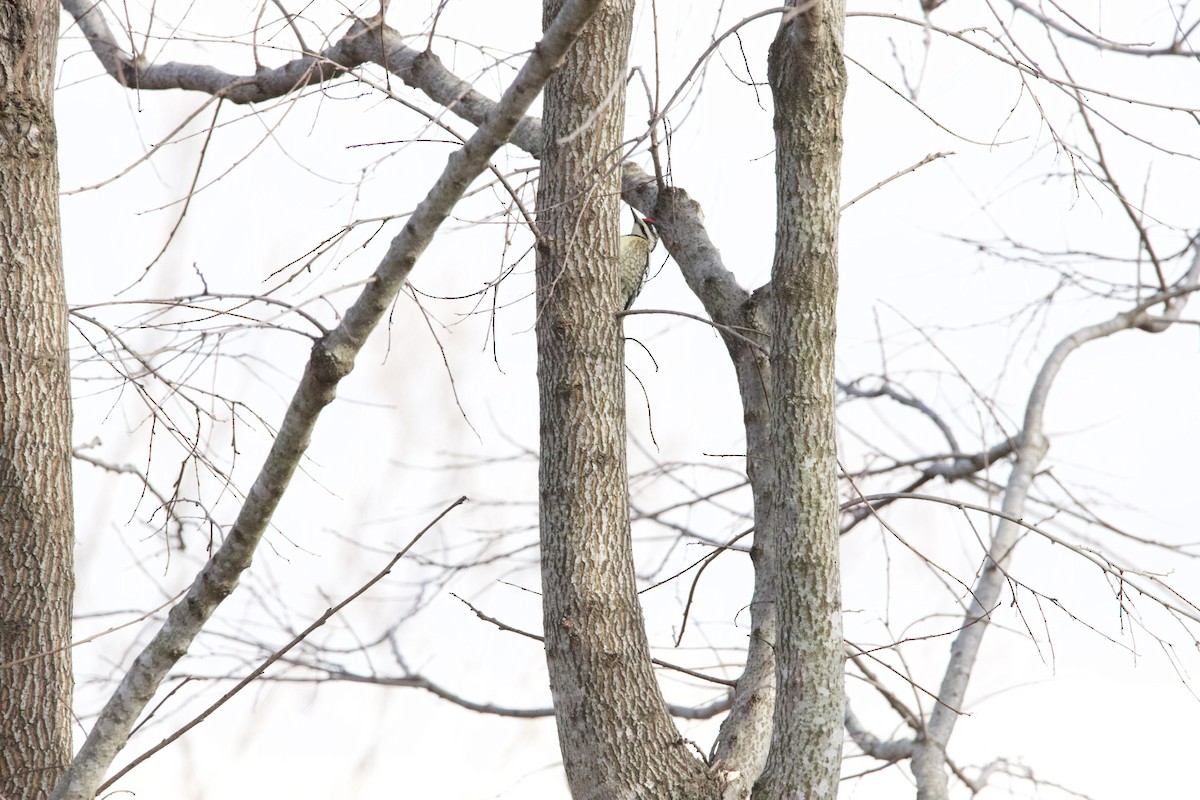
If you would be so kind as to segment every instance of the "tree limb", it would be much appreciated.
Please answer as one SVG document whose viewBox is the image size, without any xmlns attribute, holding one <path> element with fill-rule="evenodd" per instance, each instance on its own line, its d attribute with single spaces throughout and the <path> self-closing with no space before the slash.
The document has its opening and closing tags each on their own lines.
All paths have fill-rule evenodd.
<svg viewBox="0 0 1200 800">
<path fill-rule="evenodd" d="M 355 357 L 406 280 L 411 269 L 470 182 L 486 168 L 493 153 L 507 141 L 588 20 L 601 4 L 600 0 L 568 0 L 490 116 L 463 147 L 451 155 L 441 176 L 392 242 L 373 277 L 338 326 L 316 344 L 266 460 L 229 535 L 197 577 L 183 600 L 172 608 L 165 623 L 135 661 L 97 719 L 88 738 L 52 794 L 54 800 L 91 800 L 107 769 L 126 742 L 135 721 L 169 670 L 182 656 L 218 605 L 234 590 L 309 444 L 320 411 L 334 399 L 338 382 L 352 370 Z"/>
<path fill-rule="evenodd" d="M 1025 526 L 1022 521 L 1028 490 L 1048 447 L 1043 428 L 1044 412 L 1051 388 L 1066 359 L 1084 344 L 1130 329 L 1147 328 L 1158 330 L 1162 324 L 1178 319 L 1184 304 L 1168 305 L 1169 317 L 1149 314 L 1149 308 L 1195 291 L 1194 274 L 1200 261 L 1199 255 L 1184 280 L 1176 289 L 1158 294 L 1135 307 L 1106 321 L 1081 328 L 1060 341 L 1043 364 L 1028 398 L 1014 464 L 1005 489 L 1000 517 L 972 593 L 972 599 L 961 630 L 954 641 L 939 693 L 940 702 L 932 711 L 923 736 L 917 741 L 912 760 L 912 770 L 918 785 L 918 800 L 945 800 L 948 796 L 947 776 L 942 768 L 945 762 L 945 749 L 958 717 L 957 709 L 961 708 L 982 640 L 1006 579 L 1005 567 Z"/>
</svg>

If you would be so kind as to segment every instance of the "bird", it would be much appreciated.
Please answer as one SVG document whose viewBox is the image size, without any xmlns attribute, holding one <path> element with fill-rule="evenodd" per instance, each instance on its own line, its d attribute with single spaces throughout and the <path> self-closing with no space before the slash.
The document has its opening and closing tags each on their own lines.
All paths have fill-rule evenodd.
<svg viewBox="0 0 1200 800">
<path fill-rule="evenodd" d="M 657 223 L 653 219 L 639 216 L 634 210 L 634 226 L 630 233 L 621 237 L 619 253 L 619 287 L 623 301 L 623 311 L 630 308 L 640 292 L 649 268 L 651 255 L 658 241 Z"/>
</svg>

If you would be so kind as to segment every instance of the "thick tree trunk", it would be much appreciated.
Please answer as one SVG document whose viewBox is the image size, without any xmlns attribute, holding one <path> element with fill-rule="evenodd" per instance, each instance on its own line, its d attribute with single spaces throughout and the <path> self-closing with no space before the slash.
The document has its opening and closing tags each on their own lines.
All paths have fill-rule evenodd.
<svg viewBox="0 0 1200 800">
<path fill-rule="evenodd" d="M 788 4 L 808 9 L 785 15 L 770 51 L 768 75 L 775 103 L 776 161 L 778 221 L 772 280 L 773 317 L 771 351 L 771 437 L 778 492 L 772 513 L 779 561 L 775 596 L 777 609 L 776 700 L 771 750 L 754 796 L 766 799 L 832 800 L 837 794 L 841 759 L 844 700 L 834 397 L 834 359 L 842 108 L 846 82 L 842 50 L 844 0 L 820 0 L 814 4 L 795 0 Z"/>
<path fill-rule="evenodd" d="M 624 111 L 623 88 L 633 9 L 633 0 L 609 0 L 593 20 L 545 91 L 544 150 L 538 196 L 537 324 L 541 427 L 540 526 L 547 661 L 565 770 L 573 797 L 582 800 L 634 797 L 671 799 L 717 797 L 717 788 L 706 767 L 689 751 L 670 718 L 654 674 L 635 584 L 628 511 L 623 343 L 616 271 L 619 226 L 620 156 Z M 548 24 L 562 3 L 546 0 L 543 20 Z"/>
<path fill-rule="evenodd" d="M 12 800 L 44 798 L 70 760 L 71 661 L 69 648 L 73 591 L 70 392 L 67 353 L 67 314 L 61 258 L 55 128 L 52 97 L 59 15 L 54 0 L 5 0 L 0 3 L 0 407 L 0 796 Z"/>
</svg>

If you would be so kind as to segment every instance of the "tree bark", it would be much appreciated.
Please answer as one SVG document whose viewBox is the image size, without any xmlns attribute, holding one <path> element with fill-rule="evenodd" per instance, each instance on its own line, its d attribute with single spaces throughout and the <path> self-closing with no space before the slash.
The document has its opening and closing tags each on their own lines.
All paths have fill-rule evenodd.
<svg viewBox="0 0 1200 800">
<path fill-rule="evenodd" d="M 776 606 L 774 596 L 778 567 L 775 528 L 771 515 L 778 491 L 771 449 L 771 369 L 769 353 L 771 307 L 770 292 L 765 289 L 753 294 L 741 288 L 728 270 L 703 225 L 701 207 L 680 187 L 665 187 L 661 192 L 647 174 L 634 164 L 623 164 L 624 197 L 648 210 L 659 225 L 660 235 L 689 285 L 716 324 L 736 372 L 746 437 L 747 475 L 752 488 L 754 515 L 754 537 L 751 553 L 755 571 L 754 590 L 750 605 L 751 626 L 744 670 L 733 693 L 731 708 L 714 745 L 711 766 L 723 782 L 723 798 L 746 798 L 763 769 L 769 748 L 775 701 Z"/>
<path fill-rule="evenodd" d="M 262 468 L 225 540 L 197 575 L 184 598 L 171 607 L 166 620 L 132 664 L 96 720 L 85 742 L 51 795 L 56 800 L 91 800 L 108 784 L 101 784 L 105 772 L 125 745 L 135 722 L 171 668 L 180 660 L 220 603 L 233 591 L 251 559 L 306 450 L 322 410 L 335 399 L 338 384 L 353 368 L 357 355 L 406 282 L 412 268 L 472 181 L 488 166 L 496 150 L 513 134 L 550 76 L 560 65 L 602 0 L 567 0 L 501 99 L 472 136 L 449 156 L 440 176 L 394 238 L 370 280 L 344 314 L 339 325 L 314 343 L 309 359 Z"/>
<path fill-rule="evenodd" d="M 750 608 L 751 629 L 747 648 L 746 665 L 735 689 L 732 709 L 722 724 L 715 748 L 715 765 L 735 777 L 730 780 L 741 785 L 736 796 L 745 796 L 763 770 L 769 750 L 776 698 L 776 650 L 778 631 L 778 618 L 775 594 L 779 566 L 777 529 L 772 514 L 779 495 L 778 478 L 771 455 L 771 367 L 769 357 L 743 344 L 738 348 L 726 338 L 737 375 L 746 436 L 747 476 L 752 488 L 755 531 L 750 555 L 756 573 Z M 742 329 L 758 331 L 766 330 L 760 308 L 748 301 Z"/>
<path fill-rule="evenodd" d="M 634 797 L 671 799 L 717 797 L 717 787 L 705 766 L 690 753 L 668 713 L 654 674 L 635 582 L 628 507 L 623 341 L 617 275 L 621 143 L 625 105 L 623 87 L 632 22 L 633 0 L 608 0 L 545 89 L 544 149 L 538 196 L 538 368 L 541 424 L 540 525 L 544 618 L 547 660 L 564 765 L 572 797 L 582 800 Z M 558 12 L 559 0 L 547 0 L 543 9 L 546 24 Z"/>
<path fill-rule="evenodd" d="M 757 798 L 835 799 L 840 775 L 844 703 L 844 664 L 841 613 L 837 487 L 834 360 L 842 109 L 846 83 L 842 46 L 844 0 L 792 1 L 788 5 L 803 7 L 785 14 L 769 53 L 768 76 L 775 103 L 777 214 L 776 250 L 770 289 L 773 312 L 771 348 L 771 448 L 777 491 L 771 512 L 779 561 L 774 594 L 778 619 L 776 659 L 776 700 L 771 746 L 764 772 L 754 790 Z"/>
<path fill-rule="evenodd" d="M 73 532 L 71 466 L 71 414 L 67 340 L 67 313 L 61 253 L 55 127 L 52 98 L 59 15 L 54 0 L 8 0 L 0 3 L 0 590 L 0 796 L 12 800 L 44 798 L 70 760 L 72 679 L 70 649 L 73 584 Z"/>
</svg>

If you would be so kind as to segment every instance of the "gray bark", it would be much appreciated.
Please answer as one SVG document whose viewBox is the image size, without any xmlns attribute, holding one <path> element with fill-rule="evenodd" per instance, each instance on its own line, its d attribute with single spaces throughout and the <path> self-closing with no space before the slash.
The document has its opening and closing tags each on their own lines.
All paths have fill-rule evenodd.
<svg viewBox="0 0 1200 800">
<path fill-rule="evenodd" d="M 834 359 L 842 105 L 847 81 L 841 48 L 845 5 L 839 0 L 817 2 L 788 4 L 807 8 L 784 16 L 769 54 L 768 77 L 775 103 L 777 214 L 776 250 L 772 273 L 771 410 L 770 453 L 778 490 L 771 507 L 779 562 L 774 594 L 778 621 L 776 652 L 776 699 L 771 746 L 764 772 L 755 787 L 754 797 L 817 800 L 837 797 L 843 735 L 844 695 L 838 525 Z"/>
<path fill-rule="evenodd" d="M 777 562 L 771 509 L 777 495 L 776 478 L 769 455 L 771 416 L 769 402 L 771 378 L 769 351 L 770 305 L 766 289 L 752 294 L 738 286 L 704 228 L 700 205 L 677 186 L 659 191 L 638 167 L 626 163 L 624 171 L 624 196 L 647 211 L 658 223 L 661 236 L 687 282 L 717 326 L 736 372 L 746 437 L 747 473 L 752 489 L 755 529 L 751 554 L 756 578 L 750 605 L 751 623 L 745 667 L 734 691 L 730 713 L 722 724 L 714 749 L 713 766 L 726 784 L 725 797 L 745 797 L 766 762 L 775 700 L 775 668 L 776 608 L 773 595 Z"/>
<path fill-rule="evenodd" d="M 693 755 L 673 724 L 655 678 L 636 589 L 628 508 L 623 340 L 617 274 L 621 176 L 619 157 L 624 115 L 623 91 L 605 108 L 600 104 L 624 78 L 633 7 L 632 0 L 609 0 L 589 25 L 563 70 L 548 83 L 545 96 L 544 147 L 538 194 L 537 335 L 541 426 L 540 493 L 540 534 L 546 654 L 563 761 L 572 796 L 580 800 L 639 797 L 668 799 L 718 797 L 718 788 L 705 765 Z M 554 17 L 560 2 L 546 0 L 545 20 Z"/>
<path fill-rule="evenodd" d="M 681 188 L 656 185 L 635 164 L 622 165 L 622 198 L 658 220 L 664 242 L 719 330 L 735 366 L 745 414 L 747 465 L 755 503 L 755 582 L 747 663 L 715 748 L 713 774 L 727 797 L 743 797 L 762 772 L 770 748 L 770 767 L 757 787 L 759 797 L 830 797 L 836 792 L 842 697 L 832 414 L 833 307 L 836 295 L 837 174 L 840 160 L 840 107 L 845 78 L 841 62 L 842 2 L 793 0 L 772 49 L 770 78 L 776 104 L 779 223 L 773 283 L 753 295 L 739 288 L 704 230 L 698 205 Z M 545 148 L 540 121 L 524 117 L 512 131 L 511 142 L 547 162 L 540 248 L 539 338 L 542 345 L 542 404 L 549 458 L 543 462 L 543 529 L 548 577 L 546 632 L 556 631 L 548 649 L 568 773 L 577 796 L 710 796 L 712 782 L 682 750 L 653 681 L 629 564 L 620 346 L 609 317 L 616 223 L 613 175 L 617 168 L 600 157 L 614 152 L 623 99 L 589 118 L 621 77 L 628 14 L 591 37 L 583 73 L 563 80 L 553 135 L 580 134 Z M 487 124 L 497 105 L 448 71 L 432 53 L 413 50 L 378 17 L 354 22 L 347 34 L 320 53 L 307 53 L 281 67 L 238 76 L 203 65 L 149 62 L 121 49 L 91 0 L 63 0 L 105 68 L 118 81 L 141 90 L 176 88 L 216 93 L 235 103 L 259 102 L 334 78 L 372 61 L 476 126 Z M 845 711 L 846 729 L 863 750 L 883 760 L 911 757 L 921 800 L 946 797 L 946 749 L 1016 539 L 1026 490 L 1044 451 L 1039 411 L 1062 357 L 1086 340 L 1127 328 L 1160 331 L 1174 321 L 1200 270 L 1199 255 L 1188 277 L 1164 296 L 1166 315 L 1153 317 L 1148 304 L 1103 325 L 1084 329 L 1057 349 L 1033 395 L 1004 504 L 1006 514 L 986 555 L 963 628 L 954 642 L 938 705 L 918 738 L 882 742 Z M 1007 455 L 1008 443 L 973 459 L 929 467 L 925 475 L 951 479 Z M 412 263 L 389 266 L 386 288 L 396 286 Z M 376 317 L 385 292 L 374 294 L 360 311 Z M 283 487 L 272 477 L 259 505 Z"/>
<path fill-rule="evenodd" d="M 1044 434 L 1044 413 L 1051 388 L 1066 359 L 1084 344 L 1128 330 L 1164 331 L 1178 320 L 1191 294 L 1200 288 L 1200 251 L 1196 253 L 1190 268 L 1173 289 L 1109 320 L 1081 328 L 1059 342 L 1043 364 L 1028 399 L 1014 463 L 1006 483 L 999 519 L 971 594 L 972 599 L 953 644 L 938 695 L 939 702 L 931 712 L 923 734 L 916 740 L 912 754 L 912 769 L 917 785 L 917 800 L 946 800 L 949 796 L 946 748 L 964 703 L 967 689 L 990 621 L 1008 579 L 1008 571 L 1015 549 L 1026 527 L 1022 524 L 1029 490 L 1050 445 Z M 1149 311 L 1159 303 L 1164 303 L 1165 313 L 1158 317 Z M 1146 593 L 1170 609 L 1171 601 Z"/>
<path fill-rule="evenodd" d="M 750 609 L 751 626 L 745 666 L 734 693 L 733 706 L 722 726 L 716 743 L 715 765 L 728 775 L 736 797 L 745 796 L 764 769 L 769 750 L 776 702 L 776 650 L 778 631 L 778 617 L 775 591 L 779 566 L 778 533 L 773 510 L 779 496 L 778 474 L 771 458 L 772 416 L 770 402 L 772 375 L 770 361 L 763 352 L 743 344 L 737 347 L 725 337 L 734 362 L 743 409 L 743 421 L 746 434 L 747 476 L 752 488 L 755 531 L 751 552 L 755 580 Z M 758 331 L 769 329 L 757 304 L 751 301 L 744 306 L 745 327 Z"/>
<path fill-rule="evenodd" d="M 513 134 L 512 142 L 545 160 L 542 190 L 559 193 L 540 196 L 539 334 L 565 354 L 558 378 L 543 370 L 543 429 L 561 464 L 542 458 L 544 564 L 567 590 L 559 599 L 547 598 L 547 633 L 559 626 L 573 633 L 547 645 L 553 681 L 555 658 L 582 660 L 558 673 L 567 689 L 560 704 L 560 736 L 572 737 L 583 757 L 568 757 L 568 774 L 581 770 L 576 795 L 598 790 L 620 763 L 629 774 L 609 781 L 641 794 L 647 783 L 633 783 L 648 760 L 662 769 L 649 779 L 657 792 L 665 780 L 699 781 L 704 793 L 710 791 L 709 775 L 693 757 L 678 758 L 679 742 L 671 721 L 661 713 L 662 699 L 642 656 L 626 649 L 645 647 L 640 608 L 632 592 L 632 567 L 621 563 L 629 554 L 624 446 L 624 412 L 614 413 L 614 398 L 624 397 L 618 327 L 579 314 L 609 307 L 610 266 L 618 226 L 614 191 L 659 220 L 664 241 L 721 332 L 737 371 L 747 435 L 748 471 L 753 486 L 756 526 L 753 554 L 756 572 L 747 663 L 715 750 L 714 770 L 729 797 L 745 796 L 765 764 L 775 710 L 778 567 L 776 509 L 789 504 L 797 476 L 780 467 L 772 452 L 772 367 L 767 344 L 773 329 L 771 291 L 751 294 L 737 286 L 703 228 L 698 205 L 677 188 L 658 189 L 636 165 L 623 164 L 623 186 L 612 181 L 618 165 L 598 163 L 599 154 L 615 153 L 618 140 L 605 125 L 621 118 L 622 94 L 599 114 L 597 108 L 623 74 L 625 46 L 618 48 L 620 68 L 602 58 L 614 37 L 628 34 L 609 22 L 587 50 L 587 62 L 555 130 L 545 139 L 538 120 L 525 118 Z M 187 64 L 148 64 L 121 53 L 88 5 L 64 0 L 113 76 L 141 87 L 223 90 L 233 102 L 253 102 L 323 80 L 365 62 L 375 62 L 461 116 L 479 125 L 495 104 L 447 71 L 433 55 L 412 50 L 378 19 L 359 23 L 318 58 L 306 56 L 280 68 L 241 77 Z M 630 706 L 638 708 L 638 725 L 653 731 L 650 748 L 618 758 L 619 743 L 596 741 L 624 728 Z M 832 196 L 833 211 L 824 233 L 836 229 L 836 175 L 840 153 L 835 153 L 832 188 L 780 179 L 780 197 L 806 191 L 813 207 Z M 579 685 L 583 675 L 595 686 L 635 687 L 632 694 L 616 696 L 602 726 Z M 827 310 L 827 345 L 831 353 L 833 289 L 813 302 Z M 836 549 L 832 584 L 825 569 L 818 570 L 823 598 L 837 595 Z M 780 95 L 797 130 L 812 122 L 794 114 L 796 98 Z M 568 492 L 545 476 L 559 468 L 577 485 Z M 793 225 L 787 235 L 796 237 L 786 258 L 801 259 L 797 243 L 809 230 Z M 573 169 L 573 185 L 548 186 L 551 174 Z M 597 626 L 584 637 L 575 627 L 583 610 Z M 800 175 L 793 167 L 802 156 L 786 156 L 789 179 Z M 579 590 L 582 584 L 606 588 L 603 598 Z M 828 514 L 832 516 L 837 494 L 827 491 Z M 550 535 L 555 525 L 575 536 Z M 552 425 L 544 415 L 563 412 Z M 807 141 L 804 135 L 792 136 L 791 144 Z M 802 336 L 818 336 L 811 325 Z M 666 738 L 668 755 L 658 752 Z"/>
<path fill-rule="evenodd" d="M 345 315 L 340 325 L 316 344 L 266 460 L 229 535 L 195 579 L 184 598 L 170 610 L 167 621 L 133 663 L 95 723 L 83 747 L 57 785 L 53 797 L 92 800 L 110 764 L 124 746 L 133 725 L 169 670 L 182 656 L 218 605 L 232 592 L 253 554 L 307 447 L 321 410 L 334 399 L 338 383 L 353 369 L 355 357 L 403 285 L 415 263 L 468 185 L 488 166 L 492 155 L 511 135 L 548 78 L 559 65 L 585 23 L 599 4 L 599 0 L 569 0 L 489 117 L 461 149 L 450 156 L 445 171 L 393 241 L 370 282 Z"/>
<path fill-rule="evenodd" d="M 59 15 L 53 0 L 19 0 L 0 4 L 0 590 L 0 797 L 18 800 L 44 798 L 70 759 L 72 680 L 70 650 L 73 585 L 73 526 L 71 472 L 71 413 L 67 342 L 67 313 L 61 253 L 53 89 Z"/>
<path fill-rule="evenodd" d="M 329 81 L 368 62 L 378 64 L 459 116 L 481 126 L 496 104 L 466 82 L 449 72 L 432 52 L 410 48 L 396 31 L 386 26 L 380 17 L 355 21 L 341 39 L 318 53 L 308 53 L 277 68 L 259 70 L 249 75 L 232 74 L 208 65 L 173 62 L 151 62 L 123 50 L 106 21 L 102 7 L 91 0 L 62 0 L 62 7 L 71 14 L 106 72 L 121 84 L 141 91 L 179 89 L 221 95 L 225 101 L 241 104 L 258 103 L 286 95 L 304 87 Z M 519 123 L 511 138 L 515 143 L 535 155 L 541 154 L 540 128 L 536 119 L 527 117 Z"/>
</svg>

